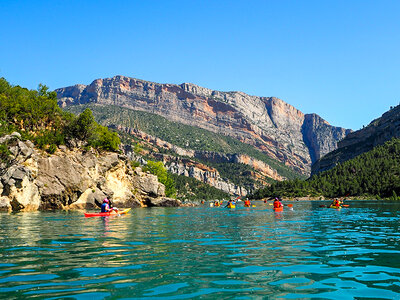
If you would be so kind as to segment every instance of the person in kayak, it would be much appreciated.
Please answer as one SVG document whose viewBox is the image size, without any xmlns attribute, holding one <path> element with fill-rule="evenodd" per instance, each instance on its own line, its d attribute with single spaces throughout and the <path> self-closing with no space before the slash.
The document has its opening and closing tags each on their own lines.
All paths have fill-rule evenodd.
<svg viewBox="0 0 400 300">
<path fill-rule="evenodd" d="M 236 202 L 233 200 L 228 200 L 227 205 L 225 207 L 235 206 Z"/>
<path fill-rule="evenodd" d="M 102 213 L 107 212 L 111 212 L 113 209 L 110 207 L 109 202 L 109 201 L 106 197 L 103 201 L 103 203 L 101 207 L 101 211 Z"/>
<path fill-rule="evenodd" d="M 332 202 L 331 206 L 340 207 L 341 204 L 339 200 L 338 199 L 334 199 L 333 204 Z"/>
<path fill-rule="evenodd" d="M 283 204 L 278 200 L 280 199 L 276 198 L 275 199 L 273 204 L 274 208 L 278 208 L 283 206 Z"/>
<path fill-rule="evenodd" d="M 247 197 L 245 201 L 244 200 L 244 204 L 246 207 L 250 207 L 251 205 L 251 203 L 249 199 Z"/>
</svg>

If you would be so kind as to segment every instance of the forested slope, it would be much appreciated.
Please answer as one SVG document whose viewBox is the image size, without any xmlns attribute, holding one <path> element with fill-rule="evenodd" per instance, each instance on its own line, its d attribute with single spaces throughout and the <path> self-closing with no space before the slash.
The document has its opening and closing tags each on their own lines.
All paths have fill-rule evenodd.
<svg viewBox="0 0 400 300">
<path fill-rule="evenodd" d="M 400 139 L 394 138 L 380 146 L 376 147 L 372 150 L 340 164 L 330 170 L 318 174 L 305 181 L 299 180 L 293 180 L 275 183 L 254 193 L 253 198 L 260 198 L 276 196 L 287 197 L 319 196 L 332 197 L 346 197 L 350 196 L 357 197 L 390 198 L 397 198 L 400 193 Z"/>
</svg>

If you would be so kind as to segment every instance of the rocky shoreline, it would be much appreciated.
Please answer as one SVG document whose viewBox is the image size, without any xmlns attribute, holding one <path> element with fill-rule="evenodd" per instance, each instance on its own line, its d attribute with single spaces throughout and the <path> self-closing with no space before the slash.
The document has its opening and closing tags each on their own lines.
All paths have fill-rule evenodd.
<svg viewBox="0 0 400 300">
<path fill-rule="evenodd" d="M 36 148 L 31 141 L 23 141 L 19 133 L 15 132 L 0 138 L 0 145 L 4 145 L 0 163 L 0 211 L 25 211 L 71 209 L 97 209 L 104 198 L 108 197 L 116 207 L 145 207 L 168 206 L 183 206 L 182 201 L 165 197 L 165 186 L 159 182 L 156 176 L 143 171 L 140 167 L 132 168 L 129 160 L 125 155 L 109 152 L 101 152 L 60 146 L 53 155 Z"/>
</svg>

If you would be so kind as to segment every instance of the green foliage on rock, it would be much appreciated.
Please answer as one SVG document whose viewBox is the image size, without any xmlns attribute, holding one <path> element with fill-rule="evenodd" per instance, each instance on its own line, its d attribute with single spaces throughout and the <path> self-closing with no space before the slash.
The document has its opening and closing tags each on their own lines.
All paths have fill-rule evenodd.
<svg viewBox="0 0 400 300">
<path fill-rule="evenodd" d="M 175 199 L 176 195 L 175 183 L 170 173 L 168 173 L 162 162 L 158 161 L 157 162 L 149 160 L 148 162 L 147 160 L 147 164 L 143 169 L 143 171 L 148 171 L 152 174 L 157 176 L 160 183 L 164 184 L 165 188 L 165 193 L 167 197 L 171 197 Z"/>
<path fill-rule="evenodd" d="M 261 198 L 277 196 L 288 197 L 314 196 L 337 197 L 357 196 L 379 198 L 384 198 L 397 199 L 400 192 L 400 139 L 393 139 L 384 144 L 343 163 L 339 164 L 332 169 L 316 175 L 305 181 L 299 180 L 284 181 L 275 183 L 254 193 L 253 198 Z"/>
<path fill-rule="evenodd" d="M 50 153 L 54 153 L 58 145 L 64 144 L 68 141 L 74 139 L 79 139 L 96 148 L 114 151 L 118 151 L 118 147 L 120 143 L 118 135 L 114 132 L 109 131 L 106 127 L 98 125 L 89 109 L 84 111 L 81 115 L 77 117 L 60 109 L 57 104 L 57 93 L 49 91 L 45 85 L 40 84 L 37 90 L 30 90 L 17 86 L 10 85 L 4 78 L 0 78 L 0 136 L 16 131 L 20 133 L 23 138 L 32 140 L 39 148 L 45 149 Z"/>
<path fill-rule="evenodd" d="M 184 175 L 171 174 L 171 176 L 175 182 L 175 186 L 178 192 L 178 198 L 185 200 L 189 200 L 189 201 L 202 199 L 205 200 L 230 199 L 230 195 L 216 188 L 206 184 L 194 178 L 183 176 Z"/>
</svg>

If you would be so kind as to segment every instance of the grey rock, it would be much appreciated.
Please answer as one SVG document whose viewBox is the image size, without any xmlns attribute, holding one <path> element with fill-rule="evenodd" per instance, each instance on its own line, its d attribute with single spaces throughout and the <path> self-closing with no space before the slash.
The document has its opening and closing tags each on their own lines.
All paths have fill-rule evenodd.
<svg viewBox="0 0 400 300">
<path fill-rule="evenodd" d="M 140 190 L 145 193 L 154 198 L 161 196 L 165 196 L 165 189 L 164 185 L 160 184 L 158 180 L 157 176 L 149 174 L 148 174 L 144 176 L 140 176 L 137 180 L 137 185 Z"/>
<path fill-rule="evenodd" d="M 11 152 L 14 157 L 17 157 L 19 153 L 20 150 L 18 146 L 13 146 L 8 148 L 10 152 Z"/>
<path fill-rule="evenodd" d="M 33 148 L 28 146 L 28 145 L 21 141 L 19 141 L 18 144 L 18 146 L 20 150 L 20 153 L 26 158 L 24 159 L 30 158 L 33 152 Z"/>
<path fill-rule="evenodd" d="M 8 197 L 1 197 L 0 195 L 0 212 L 7 212 L 11 210 L 11 206 L 10 201 Z"/>
<path fill-rule="evenodd" d="M 177 207 L 182 206 L 182 204 L 180 200 L 175 199 L 171 198 L 163 197 L 155 198 L 150 197 L 146 198 L 146 205 L 149 207 Z"/>
<path fill-rule="evenodd" d="M 16 180 L 21 180 L 26 176 L 30 176 L 30 170 L 23 167 L 17 169 L 13 172 L 11 177 Z"/>
<path fill-rule="evenodd" d="M 15 132 L 11 133 L 12 138 L 13 137 L 17 137 L 15 138 L 21 139 L 21 134 L 17 132 Z"/>
<path fill-rule="evenodd" d="M 15 180 L 11 178 L 12 179 L 10 179 L 6 182 L 5 183 L 8 187 L 12 187 L 15 186 L 16 180 Z"/>
</svg>

